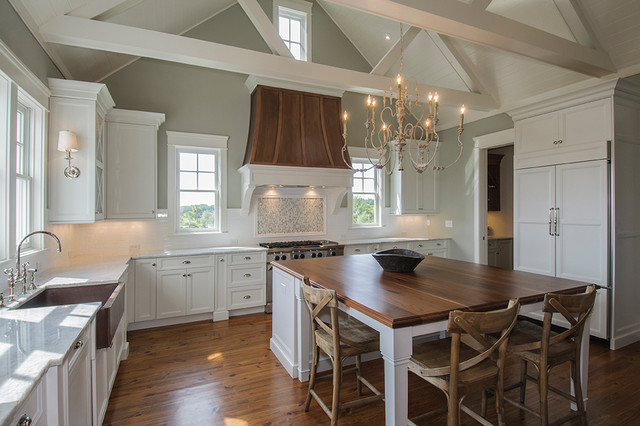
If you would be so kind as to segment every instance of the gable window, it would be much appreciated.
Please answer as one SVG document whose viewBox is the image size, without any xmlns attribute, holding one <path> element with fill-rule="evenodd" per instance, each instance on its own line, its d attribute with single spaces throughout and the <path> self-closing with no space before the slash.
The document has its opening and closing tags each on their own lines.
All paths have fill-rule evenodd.
<svg viewBox="0 0 640 426">
<path fill-rule="evenodd" d="M 277 24 L 278 32 L 285 44 L 292 54 L 295 59 L 305 61 L 311 60 L 311 10 L 312 4 L 308 2 L 300 0 L 274 0 L 274 20 Z"/>
<path fill-rule="evenodd" d="M 227 137 L 177 132 L 167 132 L 169 147 L 169 167 L 170 175 L 168 200 L 169 206 L 169 215 L 173 223 L 174 233 L 211 233 L 224 231 L 224 212 L 226 208 L 225 182 L 226 178 L 226 145 Z"/>
<path fill-rule="evenodd" d="M 351 196 L 352 226 L 380 226 L 381 198 L 380 180 L 381 182 L 380 170 L 371 167 L 369 170 L 355 172 L 353 176 L 353 184 Z M 359 158 L 352 158 L 352 164 L 354 168 L 363 170 L 372 165 L 367 159 Z"/>
</svg>

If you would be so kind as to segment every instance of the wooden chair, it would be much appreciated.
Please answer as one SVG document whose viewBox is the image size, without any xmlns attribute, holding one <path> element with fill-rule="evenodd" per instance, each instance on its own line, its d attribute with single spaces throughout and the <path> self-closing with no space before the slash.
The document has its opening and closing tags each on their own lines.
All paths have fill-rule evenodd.
<svg viewBox="0 0 640 426">
<path fill-rule="evenodd" d="M 487 400 L 483 398 L 481 416 L 461 404 L 467 394 L 493 387 L 496 392 L 496 408 L 499 424 L 504 425 L 503 392 L 503 381 L 504 361 L 509 334 L 516 322 L 520 306 L 517 300 L 511 300 L 507 308 L 503 310 L 490 312 L 472 312 L 452 311 L 449 316 L 448 328 L 449 338 L 414 345 L 412 358 L 409 363 L 409 370 L 426 380 L 444 392 L 448 400 L 447 413 L 447 424 L 451 426 L 460 424 L 460 410 L 464 411 L 480 423 L 486 425 L 492 424 L 485 420 Z M 422 419 L 443 412 L 445 407 L 422 415 L 413 420 Z M 499 338 L 493 343 L 488 342 L 486 334 L 499 333 Z"/>
<path fill-rule="evenodd" d="M 553 424 L 561 424 L 575 417 L 580 417 L 582 425 L 587 425 L 586 413 L 583 398 L 580 372 L 581 366 L 581 345 L 585 322 L 593 308 L 596 294 L 596 285 L 588 286 L 585 293 L 575 295 L 549 294 L 545 295 L 543 311 L 544 315 L 542 327 L 527 320 L 519 321 L 512 332 L 507 350 L 521 359 L 521 377 L 518 383 L 508 386 L 507 389 L 520 388 L 520 402 L 505 398 L 509 402 L 541 418 L 541 425 L 548 425 L 548 394 L 549 390 L 574 402 L 578 410 L 558 420 Z M 570 361 L 570 371 L 575 391 L 575 397 L 548 384 L 550 369 Z M 536 412 L 524 405 L 527 379 L 537 382 L 540 398 L 540 413 Z M 551 331 L 553 315 L 558 313 L 570 324 L 570 328 L 558 333 Z M 528 376 L 527 369 L 529 361 L 534 365 L 538 373 L 538 377 Z"/>
<path fill-rule="evenodd" d="M 312 326 L 313 359 L 308 393 L 305 404 L 305 411 L 309 411 L 312 396 L 330 418 L 332 425 L 336 425 L 340 411 L 355 406 L 378 401 L 385 396 L 361 375 L 361 354 L 379 350 L 379 333 L 362 323 L 350 317 L 346 318 L 339 318 L 338 311 L 338 303 L 335 291 L 311 287 L 309 278 L 305 277 L 301 288 L 310 313 Z M 362 382 L 372 391 L 374 395 L 345 403 L 340 403 L 340 389 L 342 381 L 342 374 L 355 369 L 342 370 L 345 358 L 355 356 L 356 362 L 357 391 L 358 395 L 362 395 Z M 318 395 L 314 388 L 318 381 L 330 378 L 329 376 L 317 378 L 317 367 L 321 349 L 332 359 L 333 369 L 333 394 L 331 410 Z M 327 324 L 321 316 L 321 312 L 325 312 L 328 307 L 330 320 Z"/>
</svg>

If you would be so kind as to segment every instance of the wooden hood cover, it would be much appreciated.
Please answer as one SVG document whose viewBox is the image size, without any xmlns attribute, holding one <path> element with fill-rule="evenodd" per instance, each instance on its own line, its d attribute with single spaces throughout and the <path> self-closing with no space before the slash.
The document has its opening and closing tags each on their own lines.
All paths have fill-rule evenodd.
<svg viewBox="0 0 640 426">
<path fill-rule="evenodd" d="M 258 85 L 252 95 L 251 113 L 248 140 L 243 164 L 250 164 L 348 169 L 343 160 L 341 151 L 343 144 L 341 114 L 341 99 L 337 97 Z M 350 161 L 347 151 L 345 158 Z"/>
</svg>

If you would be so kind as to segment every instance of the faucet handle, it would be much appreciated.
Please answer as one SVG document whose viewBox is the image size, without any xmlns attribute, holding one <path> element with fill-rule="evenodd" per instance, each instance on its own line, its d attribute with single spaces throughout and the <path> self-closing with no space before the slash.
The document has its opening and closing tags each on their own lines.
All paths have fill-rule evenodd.
<svg viewBox="0 0 640 426">
<path fill-rule="evenodd" d="M 7 268 L 3 270 L 3 272 L 4 274 L 9 276 L 11 279 L 14 275 L 14 273 L 13 268 Z"/>
<path fill-rule="evenodd" d="M 37 268 L 30 268 L 26 270 L 27 277 L 27 281 L 28 285 L 27 290 L 33 290 L 37 289 L 37 287 L 35 283 L 35 273 L 37 272 Z"/>
</svg>

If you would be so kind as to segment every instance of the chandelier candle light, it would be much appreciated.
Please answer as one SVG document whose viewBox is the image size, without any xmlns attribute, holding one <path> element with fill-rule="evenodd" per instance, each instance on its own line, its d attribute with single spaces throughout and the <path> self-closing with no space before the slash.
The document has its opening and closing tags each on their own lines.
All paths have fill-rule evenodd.
<svg viewBox="0 0 640 426">
<path fill-rule="evenodd" d="M 458 149 L 457 157 L 450 163 L 446 165 L 437 165 L 436 161 L 441 143 L 436 127 L 439 120 L 438 116 L 439 98 L 438 93 L 429 93 L 427 97 L 429 111 L 425 121 L 425 112 L 419 101 L 419 96 L 417 86 L 415 92 L 415 96 L 410 96 L 407 85 L 403 85 L 402 70 L 403 66 L 402 25 L 401 36 L 400 74 L 396 77 L 397 91 L 390 87 L 388 97 L 385 89 L 382 109 L 379 117 L 382 125 L 376 129 L 376 100 L 369 95 L 367 99 L 367 118 L 365 124 L 366 131 L 365 138 L 365 148 L 371 167 L 364 169 L 354 169 L 346 159 L 347 145 L 347 125 L 348 113 L 344 110 L 343 121 L 344 126 L 342 155 L 345 163 L 354 170 L 361 172 L 375 168 L 384 169 L 388 175 L 392 174 L 397 151 L 398 172 L 404 170 L 403 161 L 405 154 L 405 147 L 408 151 L 412 166 L 420 174 L 429 168 L 438 171 L 443 170 L 453 165 L 460 159 L 463 149 L 461 138 L 463 130 L 465 106 L 460 107 L 460 122 L 457 133 Z M 408 114 L 415 118 L 416 122 L 405 122 Z"/>
</svg>

